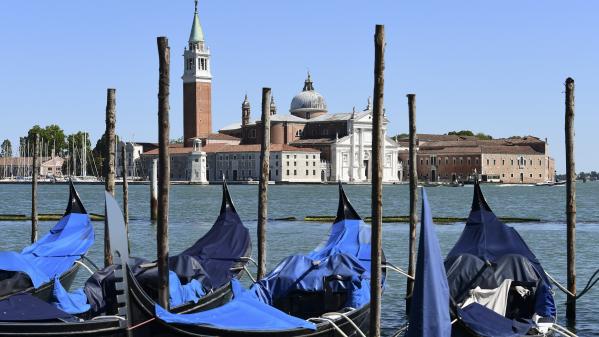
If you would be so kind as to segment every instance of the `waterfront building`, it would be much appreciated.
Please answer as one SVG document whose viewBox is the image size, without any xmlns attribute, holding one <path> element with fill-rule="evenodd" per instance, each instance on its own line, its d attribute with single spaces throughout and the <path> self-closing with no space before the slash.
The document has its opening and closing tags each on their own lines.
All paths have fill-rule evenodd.
<svg viewBox="0 0 599 337">
<path fill-rule="evenodd" d="M 311 76 L 309 73 L 304 83 L 303 90 L 292 99 L 289 110 L 290 114 L 277 114 L 275 104 L 271 104 L 271 143 L 316 149 L 320 151 L 320 157 L 323 162 L 321 172 L 322 181 L 369 182 L 371 178 L 371 170 L 372 106 L 370 98 L 366 107 L 362 111 L 358 111 L 354 108 L 352 112 L 336 113 L 328 113 L 326 102 L 323 96 L 315 90 Z M 262 139 L 260 120 L 251 121 L 251 106 L 246 95 L 241 108 L 241 122 L 229 125 L 219 130 L 220 133 L 240 138 L 241 144 L 260 144 Z M 402 180 L 402 164 L 398 161 L 399 153 L 402 149 L 400 145 L 392 139 L 386 136 L 386 130 L 389 120 L 385 117 L 383 124 L 384 144 L 384 167 L 383 182 L 388 183 L 398 182 Z"/>
<path fill-rule="evenodd" d="M 0 179 L 6 179 L 18 177 L 31 177 L 32 171 L 33 157 L 0 157 Z M 62 177 L 63 175 L 62 169 L 65 159 L 59 156 L 55 156 L 51 157 L 40 157 L 40 177 Z"/>
<path fill-rule="evenodd" d="M 338 113 L 328 113 L 325 97 L 315 90 L 309 73 L 302 89 L 291 101 L 289 114 L 278 114 L 274 97 L 270 102 L 271 144 L 271 180 L 279 182 L 308 182 L 337 181 L 367 183 L 371 178 L 371 167 L 372 107 L 369 99 L 367 107 L 361 111 Z M 251 106 L 246 94 L 241 106 L 240 122 L 220 129 L 218 133 L 212 133 L 211 88 L 212 74 L 210 64 L 210 51 L 206 44 L 196 5 L 188 45 L 184 51 L 183 96 L 183 144 L 170 145 L 171 161 L 171 179 L 199 183 L 222 180 L 222 175 L 233 181 L 246 181 L 257 180 L 259 175 L 259 153 L 262 136 L 261 121 L 251 120 Z M 390 138 L 385 136 L 384 153 L 385 160 L 383 181 L 387 183 L 400 182 L 402 175 L 402 168 L 398 158 L 401 146 Z M 127 171 L 141 169 L 145 178 L 150 176 L 151 160 L 157 157 L 158 152 L 156 148 L 139 152 L 139 148 L 131 145 L 132 157 L 127 159 Z M 385 117 L 383 129 L 385 135 L 388 121 Z M 117 171 L 120 175 L 120 164 L 117 158 Z"/>
<path fill-rule="evenodd" d="M 419 180 L 433 182 L 471 181 L 476 177 L 484 182 L 497 182 L 515 184 L 528 184 L 555 181 L 555 165 L 554 160 L 549 154 L 549 147 L 547 141 L 531 136 L 517 138 L 485 140 L 470 136 L 418 134 L 417 170 Z M 408 164 L 408 152 L 400 154 L 401 161 Z M 406 176 L 409 176 L 406 165 Z"/>
</svg>

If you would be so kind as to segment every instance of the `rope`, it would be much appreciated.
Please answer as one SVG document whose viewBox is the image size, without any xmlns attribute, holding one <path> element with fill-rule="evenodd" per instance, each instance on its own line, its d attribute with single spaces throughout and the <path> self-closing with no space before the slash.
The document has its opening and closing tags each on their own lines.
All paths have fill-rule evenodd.
<svg viewBox="0 0 599 337">
<path fill-rule="evenodd" d="M 326 313 L 322 316 L 328 318 L 327 316 L 335 315 L 339 315 L 346 319 L 353 327 L 362 337 L 366 337 L 366 336 L 356 324 L 344 313 L 337 312 L 334 312 L 330 313 Z"/>
<path fill-rule="evenodd" d="M 549 329 L 560 334 L 564 336 L 571 337 L 578 337 L 577 335 L 571 332 L 567 329 L 555 323 L 554 322 L 553 326 L 549 327 Z"/>
<path fill-rule="evenodd" d="M 152 318 L 137 324 L 131 327 L 128 327 L 127 330 L 130 331 L 151 322 L 157 318 L 154 317 Z"/>
<path fill-rule="evenodd" d="M 599 283 L 599 269 L 597 269 L 590 278 L 586 285 L 579 293 L 575 295 L 562 285 L 549 274 L 550 273 L 545 272 L 545 273 L 548 277 L 558 288 L 559 289 L 566 294 L 572 297 L 576 300 L 580 298 L 584 295 L 590 290 L 598 283 Z"/>
<path fill-rule="evenodd" d="M 82 255 L 81 258 L 88 262 L 90 264 L 97 270 L 101 269 L 90 259 L 87 256 L 83 255 Z"/>
<path fill-rule="evenodd" d="M 75 263 L 80 265 L 84 267 L 92 276 L 94 273 L 89 267 L 82 262 L 78 260 L 76 260 Z"/>
<path fill-rule="evenodd" d="M 404 276 L 412 280 L 415 280 L 415 278 L 404 271 L 400 268 L 395 266 L 392 264 L 388 262 L 387 262 L 381 266 L 384 268 L 389 269 L 395 271 Z"/>
<path fill-rule="evenodd" d="M 399 328 L 392 336 L 393 337 L 400 337 L 398 336 L 403 335 L 404 332 L 407 331 L 407 330 L 409 326 L 407 323 L 406 325 Z"/>
<path fill-rule="evenodd" d="M 306 320 L 309 321 L 322 321 L 327 322 L 332 325 L 337 332 L 343 337 L 348 337 L 334 322 L 333 320 L 326 318 L 321 317 L 318 317 L 314 318 L 310 318 Z"/>
<path fill-rule="evenodd" d="M 256 282 L 256 280 L 252 275 L 246 266 L 244 264 L 243 269 L 246 272 L 250 278 L 253 284 L 254 283 Z"/>
<path fill-rule="evenodd" d="M 91 320 L 97 320 L 113 318 L 111 319 L 117 319 L 125 321 L 127 320 L 123 317 L 115 315 L 107 315 L 105 316 L 97 316 L 92 318 Z"/>
</svg>

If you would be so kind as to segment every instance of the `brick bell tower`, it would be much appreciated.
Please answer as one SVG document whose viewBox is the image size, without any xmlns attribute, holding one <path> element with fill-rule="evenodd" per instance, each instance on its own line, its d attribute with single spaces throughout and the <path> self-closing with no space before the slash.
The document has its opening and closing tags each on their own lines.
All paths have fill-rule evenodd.
<svg viewBox="0 0 599 337">
<path fill-rule="evenodd" d="M 184 73 L 182 77 L 183 83 L 183 109 L 184 143 L 187 148 L 193 146 L 193 138 L 212 133 L 211 114 L 211 87 L 210 50 L 206 47 L 197 9 L 198 1 L 195 2 L 195 9 L 193 22 L 188 44 L 184 51 Z"/>
</svg>

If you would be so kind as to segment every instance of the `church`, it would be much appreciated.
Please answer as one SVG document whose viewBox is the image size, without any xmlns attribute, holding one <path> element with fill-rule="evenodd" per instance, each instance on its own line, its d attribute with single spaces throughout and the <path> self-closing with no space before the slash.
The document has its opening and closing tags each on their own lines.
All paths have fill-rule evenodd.
<svg viewBox="0 0 599 337">
<path fill-rule="evenodd" d="M 270 100 L 271 137 L 270 180 L 279 183 L 313 183 L 335 181 L 355 183 L 368 183 L 372 175 L 371 171 L 372 105 L 369 98 L 364 109 L 357 111 L 354 107 L 351 112 L 329 113 L 324 96 L 316 91 L 309 72 L 301 91 L 291 100 L 289 114 L 278 114 L 274 99 Z M 196 3 L 192 26 L 188 44 L 184 51 L 183 96 L 183 144 L 170 144 L 171 164 L 171 179 L 175 181 L 185 181 L 198 184 L 221 181 L 223 177 L 231 181 L 251 182 L 259 179 L 259 169 L 260 145 L 262 137 L 261 120 L 252 120 L 251 105 L 246 96 L 241 105 L 240 122 L 222 128 L 215 134 L 212 128 L 212 71 L 210 63 L 210 51 L 205 42 Z M 406 150 L 385 134 L 388 122 L 386 117 L 383 124 L 384 142 L 384 169 L 383 179 L 385 183 L 393 183 L 402 181 L 402 166 L 399 160 L 399 152 Z M 158 157 L 158 148 L 140 154 L 141 167 L 145 167 L 144 176 L 149 176 L 152 161 Z"/>
</svg>

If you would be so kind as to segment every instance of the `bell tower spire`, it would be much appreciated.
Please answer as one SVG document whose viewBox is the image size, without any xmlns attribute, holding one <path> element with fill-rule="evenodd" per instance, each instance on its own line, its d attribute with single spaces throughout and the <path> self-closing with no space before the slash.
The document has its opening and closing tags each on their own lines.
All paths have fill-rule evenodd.
<svg viewBox="0 0 599 337">
<path fill-rule="evenodd" d="M 197 138 L 212 132 L 211 117 L 211 80 L 210 51 L 206 44 L 203 30 L 200 21 L 198 11 L 198 1 L 194 0 L 195 5 L 193 21 L 187 47 L 184 50 L 184 72 L 182 77 L 183 83 L 183 103 L 184 142 L 185 146 L 192 146 L 194 138 Z"/>
</svg>

